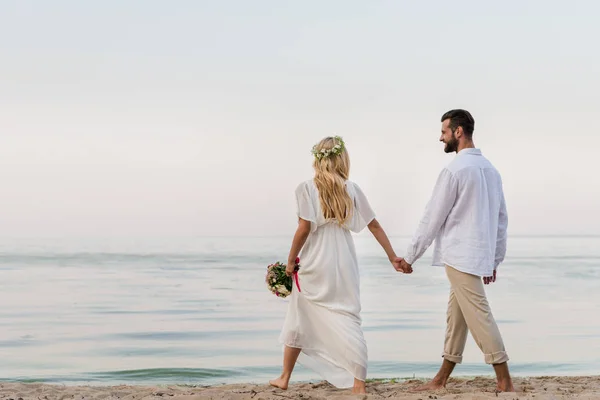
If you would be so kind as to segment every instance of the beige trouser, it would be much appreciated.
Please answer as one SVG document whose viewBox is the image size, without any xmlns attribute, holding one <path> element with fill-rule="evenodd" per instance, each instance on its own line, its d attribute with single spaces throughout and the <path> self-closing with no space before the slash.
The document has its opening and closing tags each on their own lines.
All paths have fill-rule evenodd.
<svg viewBox="0 0 600 400">
<path fill-rule="evenodd" d="M 489 306 L 481 277 L 461 272 L 446 265 L 446 273 L 450 282 L 451 286 L 447 315 L 447 326 L 443 357 L 449 361 L 456 363 L 461 363 L 468 332 L 470 331 L 475 341 L 484 354 L 486 364 L 500 364 L 505 362 L 509 359 L 505 350 L 502 338 Z"/>
</svg>

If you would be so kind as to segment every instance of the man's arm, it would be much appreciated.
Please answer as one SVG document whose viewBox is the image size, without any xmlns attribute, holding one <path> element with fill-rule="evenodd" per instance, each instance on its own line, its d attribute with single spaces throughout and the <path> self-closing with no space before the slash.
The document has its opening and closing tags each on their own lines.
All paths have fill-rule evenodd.
<svg viewBox="0 0 600 400">
<path fill-rule="evenodd" d="M 483 277 L 483 282 L 487 285 L 496 281 L 497 273 L 497 269 L 500 263 L 504 260 L 506 252 L 507 246 L 507 234 L 508 218 L 505 200 L 503 192 L 501 192 L 501 200 L 499 214 L 498 227 L 495 256 L 494 263 L 494 268 L 492 276 L 487 277 Z"/>
<path fill-rule="evenodd" d="M 404 260 L 408 265 L 412 265 L 415 261 L 419 259 L 431 244 L 437 235 L 440 229 L 446 220 L 455 203 L 458 192 L 458 184 L 456 178 L 448 169 L 444 169 L 440 174 L 434 188 L 433 193 L 411 243 L 408 248 Z"/>
<path fill-rule="evenodd" d="M 495 257 L 494 266 L 495 271 L 498 267 L 504 260 L 506 254 L 507 246 L 507 236 L 508 218 L 507 211 L 504 194 L 501 192 L 501 200 L 499 216 L 498 225 L 498 232 L 497 237 Z"/>
</svg>

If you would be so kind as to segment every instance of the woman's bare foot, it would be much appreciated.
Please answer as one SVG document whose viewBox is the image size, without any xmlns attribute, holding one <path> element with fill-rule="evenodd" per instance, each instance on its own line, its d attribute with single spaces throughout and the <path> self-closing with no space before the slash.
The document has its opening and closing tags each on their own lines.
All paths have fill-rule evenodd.
<svg viewBox="0 0 600 400">
<path fill-rule="evenodd" d="M 269 381 L 269 385 L 279 388 L 283 390 L 287 390 L 290 379 L 296 362 L 301 350 L 300 348 L 293 348 L 286 345 L 284 349 L 284 353 L 283 366 L 282 372 L 279 378 Z"/>
<path fill-rule="evenodd" d="M 366 391 L 365 382 L 357 379 L 354 380 L 354 385 L 352 390 L 352 394 L 366 394 Z"/>
<path fill-rule="evenodd" d="M 366 394 L 366 389 L 363 385 L 363 387 L 353 387 L 352 392 L 352 394 Z"/>
<path fill-rule="evenodd" d="M 286 379 L 282 377 L 279 377 L 279 378 L 272 380 L 269 381 L 269 384 L 272 386 L 279 388 L 283 390 L 287 390 L 288 389 L 289 379 Z"/>
</svg>

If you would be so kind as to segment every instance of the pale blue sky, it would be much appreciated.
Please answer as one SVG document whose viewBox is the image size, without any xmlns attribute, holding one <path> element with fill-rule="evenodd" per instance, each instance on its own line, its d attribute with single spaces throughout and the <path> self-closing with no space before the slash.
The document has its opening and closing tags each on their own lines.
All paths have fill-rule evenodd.
<svg viewBox="0 0 600 400">
<path fill-rule="evenodd" d="M 392 234 L 412 234 L 440 169 L 451 159 L 437 142 L 441 114 L 451 108 L 469 108 L 476 120 L 475 142 L 499 169 L 505 182 L 512 234 L 600 234 L 600 189 L 597 120 L 600 108 L 599 3 L 591 1 L 419 2 L 387 1 L 25 1 L 0 0 L 0 177 L 0 236 L 179 235 L 257 235 L 290 234 L 295 225 L 293 190 L 299 182 L 312 177 L 310 147 L 323 136 L 336 133 L 345 137 L 353 163 L 352 178 L 365 190 L 385 228 Z"/>
</svg>

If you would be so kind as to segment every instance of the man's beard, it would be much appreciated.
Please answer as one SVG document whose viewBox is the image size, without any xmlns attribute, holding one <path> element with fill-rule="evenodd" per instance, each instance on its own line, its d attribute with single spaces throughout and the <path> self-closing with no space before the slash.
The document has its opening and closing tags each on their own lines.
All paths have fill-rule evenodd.
<svg viewBox="0 0 600 400">
<path fill-rule="evenodd" d="M 451 138 L 449 142 L 445 143 L 444 151 L 447 153 L 457 152 L 459 143 L 458 139 L 457 139 L 454 137 Z"/>
</svg>

